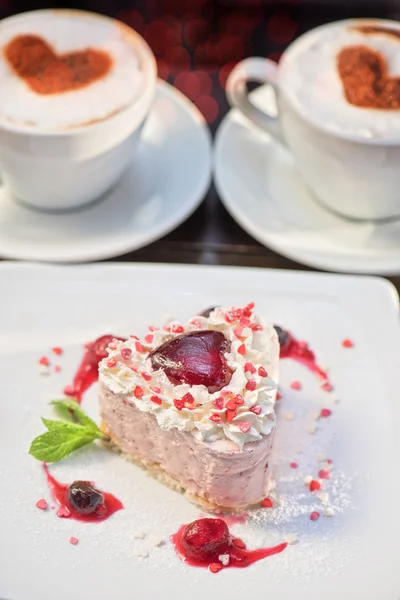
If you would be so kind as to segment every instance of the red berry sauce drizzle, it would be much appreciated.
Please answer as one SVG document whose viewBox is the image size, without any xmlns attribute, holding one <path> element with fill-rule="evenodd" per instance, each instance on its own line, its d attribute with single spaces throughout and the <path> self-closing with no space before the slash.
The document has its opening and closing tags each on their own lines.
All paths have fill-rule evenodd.
<svg viewBox="0 0 400 600">
<path fill-rule="evenodd" d="M 275 329 L 278 335 L 280 346 L 280 359 L 290 358 L 304 365 L 311 371 L 316 374 L 321 381 L 325 390 L 330 392 L 333 388 L 333 387 L 329 380 L 328 374 L 318 366 L 314 352 L 309 347 L 307 343 L 302 341 L 298 341 L 290 332 L 285 330 L 279 326 L 275 325 Z"/>
<path fill-rule="evenodd" d="M 46 474 L 47 480 L 53 499 L 58 504 L 57 516 L 63 518 L 72 518 L 76 520 L 87 522 L 97 522 L 106 519 L 119 510 L 124 508 L 122 503 L 112 494 L 101 491 L 95 487 L 93 483 L 85 481 L 76 481 L 69 485 L 58 482 L 50 473 L 47 465 L 43 462 L 43 467 Z"/>
<path fill-rule="evenodd" d="M 108 356 L 107 348 L 114 338 L 125 342 L 124 338 L 116 338 L 111 335 L 104 335 L 95 340 L 94 342 L 87 344 L 83 358 L 75 375 L 72 385 L 68 386 L 64 389 L 64 393 L 68 396 L 76 399 L 80 403 L 84 394 L 90 386 L 98 380 L 98 366 L 100 361 Z"/>
<path fill-rule="evenodd" d="M 282 543 L 273 547 L 253 550 L 247 550 L 243 540 L 231 536 L 227 525 L 223 519 L 202 518 L 187 525 L 181 526 L 177 533 L 171 536 L 171 540 L 175 547 L 177 553 L 182 560 L 192 566 L 208 568 L 211 572 L 216 573 L 224 568 L 236 567 L 243 568 L 263 559 L 282 552 L 287 547 L 287 543 Z"/>
</svg>

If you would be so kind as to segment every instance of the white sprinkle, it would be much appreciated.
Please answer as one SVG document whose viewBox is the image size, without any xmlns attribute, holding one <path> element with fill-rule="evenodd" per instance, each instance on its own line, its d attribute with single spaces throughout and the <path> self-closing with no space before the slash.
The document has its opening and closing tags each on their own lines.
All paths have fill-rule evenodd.
<svg viewBox="0 0 400 600">
<path fill-rule="evenodd" d="M 322 492 L 318 494 L 317 497 L 322 503 L 327 503 L 329 500 L 329 494 L 325 492 Z"/>
<path fill-rule="evenodd" d="M 134 553 L 137 557 L 147 558 L 148 556 L 148 551 L 144 549 L 136 549 L 135 548 Z"/>
<path fill-rule="evenodd" d="M 229 554 L 221 554 L 223 555 L 219 555 L 218 559 L 223 565 L 224 566 L 228 566 L 230 559 L 230 558 Z"/>
<path fill-rule="evenodd" d="M 332 507 L 326 507 L 325 512 L 324 510 L 324 515 L 328 517 L 331 517 L 335 515 L 334 511 Z"/>
<path fill-rule="evenodd" d="M 321 453 L 317 453 L 316 455 L 316 459 L 318 462 L 322 462 L 326 460 L 326 459 L 325 455 Z"/>
<path fill-rule="evenodd" d="M 150 544 L 155 547 L 158 547 L 164 544 L 164 539 L 160 536 L 151 536 L 149 539 Z"/>
<path fill-rule="evenodd" d="M 269 483 L 270 483 L 269 487 L 269 491 L 271 491 L 275 489 L 276 487 L 276 481 L 272 479 L 271 479 Z"/>
<path fill-rule="evenodd" d="M 285 541 L 290 545 L 296 544 L 298 542 L 298 538 L 297 535 L 293 534 L 290 534 L 285 537 Z"/>
<path fill-rule="evenodd" d="M 315 421 L 311 422 L 306 425 L 306 432 L 310 434 L 314 434 L 316 430 L 316 425 Z"/>
<path fill-rule="evenodd" d="M 318 420 L 320 417 L 320 411 L 313 411 L 309 413 L 309 418 L 312 420 Z"/>
<path fill-rule="evenodd" d="M 313 479 L 314 478 L 310 475 L 309 475 L 304 478 L 304 484 L 305 486 L 309 486 L 309 485 Z"/>
<path fill-rule="evenodd" d="M 289 412 L 285 412 L 284 414 L 283 412 L 283 418 L 286 420 L 291 421 L 289 420 L 294 420 L 295 416 L 293 413 Z"/>
<path fill-rule="evenodd" d="M 340 398 L 336 397 L 333 399 L 333 403 L 336 404 L 338 404 L 340 402 Z"/>
<path fill-rule="evenodd" d="M 38 367 L 38 371 L 40 375 L 49 375 L 51 371 L 50 370 L 49 366 L 41 364 L 39 364 Z"/>
<path fill-rule="evenodd" d="M 143 531 L 136 531 L 133 535 L 134 539 L 144 539 L 146 537 L 146 533 Z"/>
</svg>

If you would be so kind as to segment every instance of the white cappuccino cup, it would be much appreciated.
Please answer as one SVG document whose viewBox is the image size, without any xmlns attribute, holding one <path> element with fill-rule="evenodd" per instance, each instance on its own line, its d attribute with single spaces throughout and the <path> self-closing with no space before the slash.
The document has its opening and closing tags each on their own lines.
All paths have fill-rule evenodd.
<svg viewBox="0 0 400 600">
<path fill-rule="evenodd" d="M 0 178 L 13 197 L 35 208 L 57 211 L 74 208 L 92 202 L 112 187 L 127 167 L 138 144 L 143 124 L 153 102 L 157 75 L 155 58 L 147 44 L 135 31 L 118 21 L 93 13 L 75 10 L 38 10 L 14 16 L 0 21 Z"/>
<path fill-rule="evenodd" d="M 346 217 L 359 220 L 379 220 L 400 216 L 400 96 L 400 49 L 400 23 L 386 20 L 355 19 L 336 22 L 316 28 L 301 36 L 288 47 L 278 65 L 269 59 L 259 58 L 245 59 L 234 68 L 227 81 L 228 101 L 260 128 L 266 131 L 291 151 L 300 174 L 315 197 L 329 209 Z M 249 97 L 246 85 L 248 81 L 270 84 L 275 92 L 277 108 L 277 116 L 255 106 Z M 370 72 L 360 67 L 360 57 L 365 50 L 384 66 L 379 82 L 379 94 L 371 91 Z M 345 48 L 355 60 L 345 62 L 341 72 L 339 58 Z M 396 89 L 393 98 L 386 99 L 385 90 Z M 382 105 L 390 100 L 390 107 Z"/>
</svg>

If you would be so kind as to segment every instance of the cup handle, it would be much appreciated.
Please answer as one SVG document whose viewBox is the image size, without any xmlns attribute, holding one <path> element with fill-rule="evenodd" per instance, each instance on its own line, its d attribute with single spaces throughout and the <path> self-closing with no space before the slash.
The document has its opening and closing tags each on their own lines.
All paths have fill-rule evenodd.
<svg viewBox="0 0 400 600">
<path fill-rule="evenodd" d="M 267 132 L 283 145 L 284 141 L 279 121 L 279 117 L 268 114 L 257 107 L 250 101 L 246 85 L 247 81 L 254 81 L 260 83 L 269 84 L 273 89 L 276 97 L 277 92 L 278 66 L 274 61 L 268 59 L 257 57 L 254 57 L 245 59 L 237 64 L 229 75 L 226 85 L 226 91 L 228 100 L 231 105 L 238 108 L 246 117 L 259 127 Z"/>
</svg>

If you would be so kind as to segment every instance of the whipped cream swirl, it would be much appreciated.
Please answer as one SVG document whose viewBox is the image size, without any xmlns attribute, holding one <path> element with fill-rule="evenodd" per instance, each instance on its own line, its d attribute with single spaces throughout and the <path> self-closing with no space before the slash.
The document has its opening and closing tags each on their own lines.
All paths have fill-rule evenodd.
<svg viewBox="0 0 400 600">
<path fill-rule="evenodd" d="M 215 308 L 208 317 L 196 316 L 185 324 L 174 321 L 166 324 L 163 329 L 149 328 L 149 332 L 142 341 L 133 335 L 125 343 L 115 339 L 108 347 L 108 356 L 99 363 L 99 380 L 114 393 L 123 395 L 125 401 L 133 403 L 139 410 L 153 413 L 161 429 L 169 430 L 175 428 L 181 431 L 191 432 L 196 438 L 205 442 L 214 442 L 226 438 L 241 448 L 247 443 L 259 440 L 273 431 L 275 426 L 275 414 L 274 407 L 277 390 L 279 351 L 279 344 L 276 332 L 272 325 L 264 323 L 253 314 L 253 304 L 243 308 Z M 173 384 L 162 369 L 153 370 L 150 354 L 164 343 L 180 335 L 203 330 L 214 330 L 222 332 L 230 344 L 229 351 L 224 354 L 232 375 L 230 382 L 218 392 L 210 393 L 204 385 Z"/>
</svg>

